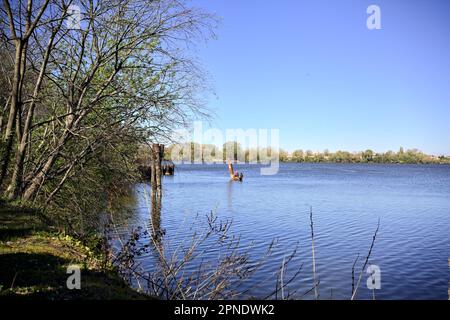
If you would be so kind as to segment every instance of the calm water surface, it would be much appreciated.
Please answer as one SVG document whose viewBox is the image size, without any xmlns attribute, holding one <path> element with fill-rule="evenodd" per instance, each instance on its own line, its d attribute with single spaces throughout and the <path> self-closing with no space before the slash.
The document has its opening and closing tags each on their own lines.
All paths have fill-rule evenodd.
<svg viewBox="0 0 450 320">
<path fill-rule="evenodd" d="M 281 164 L 279 174 L 271 176 L 262 176 L 258 165 L 237 165 L 236 169 L 244 172 L 244 183 L 230 182 L 226 165 L 178 165 L 175 177 L 165 177 L 161 216 L 161 226 L 166 232 L 166 237 L 176 242 L 192 233 L 188 223 L 197 215 L 204 215 L 213 210 L 223 219 L 231 218 L 233 222 L 231 230 L 233 234 L 241 235 L 243 244 L 254 243 L 250 254 L 255 260 L 262 256 L 273 239 L 278 239 L 274 254 L 252 278 L 250 282 L 261 284 L 250 293 L 261 298 L 275 288 L 276 279 L 275 274 L 285 256 L 289 255 L 298 243 L 298 253 L 290 265 L 291 273 L 303 263 L 303 271 L 289 287 L 293 290 L 298 290 L 298 298 L 314 298 L 310 295 L 302 296 L 312 285 L 312 272 L 309 209 L 312 205 L 314 214 L 317 270 L 320 281 L 320 294 L 322 299 L 330 299 L 332 289 L 334 299 L 348 299 L 351 294 L 351 269 L 356 256 L 360 254 L 359 272 L 370 245 L 379 218 L 380 227 L 370 262 L 381 267 L 381 289 L 375 292 L 377 299 L 447 299 L 449 275 L 448 259 L 450 255 L 450 166 L 422 165 L 307 164 Z M 123 222 L 119 231 L 125 234 L 130 228 L 138 226 L 148 227 L 151 222 L 146 193 L 149 187 L 146 183 L 135 186 L 136 202 L 131 217 Z M 367 276 L 363 276 L 359 299 L 370 299 L 373 292 L 365 287 Z M 152 254 L 141 257 L 142 265 L 150 270 L 155 262 Z M 217 260 L 218 252 L 212 250 L 204 259 Z"/>
</svg>

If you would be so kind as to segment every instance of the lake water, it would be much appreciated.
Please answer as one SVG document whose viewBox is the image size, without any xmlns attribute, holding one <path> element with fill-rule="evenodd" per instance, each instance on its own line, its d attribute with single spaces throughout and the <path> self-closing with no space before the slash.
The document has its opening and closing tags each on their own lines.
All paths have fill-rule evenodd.
<svg viewBox="0 0 450 320">
<path fill-rule="evenodd" d="M 221 219 L 233 219 L 231 233 L 241 236 L 243 245 L 253 243 L 250 253 L 253 260 L 263 256 L 269 243 L 274 239 L 278 240 L 272 255 L 251 279 L 248 285 L 259 284 L 250 291 L 252 296 L 263 297 L 276 287 L 276 275 L 284 256 L 288 256 L 298 243 L 298 252 L 288 268 L 286 278 L 303 263 L 302 271 L 289 286 L 290 291 L 297 291 L 295 298 L 314 299 L 313 293 L 304 294 L 313 284 L 309 211 L 312 206 L 314 221 L 317 272 L 319 281 L 320 299 L 348 299 L 351 295 L 351 270 L 355 258 L 360 255 L 356 269 L 358 274 L 370 247 L 379 218 L 380 227 L 369 263 L 379 265 L 381 272 L 381 289 L 374 292 L 377 299 L 448 299 L 450 242 L 450 166 L 426 165 L 319 164 L 282 164 L 278 174 L 271 176 L 260 175 L 260 165 L 237 165 L 235 169 L 244 172 L 244 183 L 230 182 L 226 165 L 177 165 L 175 177 L 163 177 L 164 190 L 161 213 L 161 228 L 165 230 L 167 239 L 172 238 L 175 243 L 192 232 L 188 225 L 197 215 L 202 216 L 214 210 Z M 132 215 L 121 224 L 120 232 L 125 233 L 130 227 L 151 225 L 147 198 L 148 185 L 140 184 L 135 187 L 136 201 Z M 372 291 L 366 287 L 367 275 L 363 275 L 358 299 L 372 299 Z M 140 258 L 142 265 L 151 271 L 155 260 L 151 253 Z M 214 261 L 220 253 L 211 249 L 203 259 Z"/>
</svg>

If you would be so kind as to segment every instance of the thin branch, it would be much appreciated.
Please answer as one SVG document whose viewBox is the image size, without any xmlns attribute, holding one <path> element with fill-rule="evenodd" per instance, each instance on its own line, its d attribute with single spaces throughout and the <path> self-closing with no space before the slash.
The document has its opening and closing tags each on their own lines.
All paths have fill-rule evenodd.
<svg viewBox="0 0 450 320">
<path fill-rule="evenodd" d="M 310 207 L 310 222 L 311 234 L 312 250 L 312 254 L 313 274 L 313 281 L 315 297 L 316 301 L 319 297 L 319 294 L 317 281 L 316 268 L 315 249 L 314 233 L 313 218 L 313 214 L 312 207 Z"/>
<path fill-rule="evenodd" d="M 372 242 L 367 256 L 366 257 L 365 261 L 361 270 L 359 276 L 355 289 L 352 295 L 351 300 L 354 300 L 356 297 L 358 289 L 359 288 L 363 273 L 366 268 L 367 265 L 371 255 L 379 229 L 380 223 L 380 219 L 378 219 L 378 222 L 377 227 L 373 236 Z"/>
</svg>

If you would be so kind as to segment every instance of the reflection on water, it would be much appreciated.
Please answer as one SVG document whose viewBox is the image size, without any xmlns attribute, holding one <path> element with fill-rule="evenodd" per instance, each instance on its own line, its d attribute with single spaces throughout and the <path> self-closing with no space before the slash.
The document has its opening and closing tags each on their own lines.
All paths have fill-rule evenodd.
<svg viewBox="0 0 450 320">
<path fill-rule="evenodd" d="M 161 227 L 161 211 L 162 199 L 161 195 L 158 195 L 152 194 L 151 205 L 151 223 L 150 221 L 151 229 L 151 236 L 153 239 L 155 243 L 160 244 L 161 241 L 164 234 L 164 232 L 162 228 Z"/>
<path fill-rule="evenodd" d="M 229 211 L 233 211 L 232 204 L 232 189 L 235 182 L 231 180 L 229 181 L 228 182 L 227 195 L 227 199 L 228 209 Z"/>
<path fill-rule="evenodd" d="M 131 227 L 142 226 L 151 229 L 151 237 L 158 241 L 169 239 L 171 244 L 177 244 L 192 233 L 188 222 L 198 215 L 206 215 L 212 210 L 216 211 L 220 218 L 233 220 L 231 231 L 240 236 L 242 244 L 253 243 L 251 254 L 255 260 L 264 253 L 272 239 L 278 239 L 278 244 L 272 257 L 251 280 L 261 285 L 251 293 L 260 297 L 273 290 L 276 282 L 276 274 L 282 260 L 299 242 L 299 250 L 292 262 L 292 270 L 287 270 L 287 276 L 303 264 L 302 274 L 289 286 L 299 292 L 304 292 L 311 288 L 312 280 L 311 248 L 309 224 L 309 206 L 314 209 L 315 245 L 318 278 L 323 299 L 329 298 L 324 292 L 333 292 L 334 299 L 348 299 L 351 293 L 351 270 L 357 254 L 361 265 L 370 246 L 373 234 L 380 218 L 380 228 L 369 264 L 380 265 L 382 287 L 376 293 L 377 299 L 447 299 L 449 246 L 450 242 L 450 170 L 450 166 L 334 164 L 282 164 L 276 176 L 261 176 L 258 165 L 236 166 L 238 170 L 245 173 L 246 179 L 243 183 L 230 182 L 227 170 L 223 165 L 194 165 L 178 166 L 176 176 L 164 179 L 164 197 L 149 204 L 146 184 L 135 185 L 136 201 L 133 213 L 128 219 L 124 219 L 119 232 L 126 234 Z M 150 270 L 155 266 L 155 255 L 149 254 L 140 258 L 143 265 Z M 358 297 L 364 299 L 372 298 L 372 291 L 366 288 L 364 276 Z M 222 253 L 212 250 L 202 259 L 214 261 Z"/>
</svg>

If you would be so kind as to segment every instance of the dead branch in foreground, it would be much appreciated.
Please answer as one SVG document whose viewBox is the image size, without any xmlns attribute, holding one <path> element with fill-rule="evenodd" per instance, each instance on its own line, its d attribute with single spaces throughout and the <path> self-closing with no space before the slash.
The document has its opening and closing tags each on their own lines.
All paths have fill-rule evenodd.
<svg viewBox="0 0 450 320">
<path fill-rule="evenodd" d="M 297 290 L 290 290 L 291 284 L 299 277 L 303 267 L 303 263 L 287 278 L 288 267 L 292 264 L 298 249 L 298 244 L 289 256 L 284 256 L 276 274 L 269 274 L 266 279 L 247 285 L 251 278 L 263 265 L 272 254 L 276 241 L 271 242 L 262 258 L 253 261 L 250 254 L 253 245 L 243 245 L 240 238 L 230 234 L 231 220 L 222 221 L 212 212 L 206 216 L 206 223 L 202 222 L 198 215 L 190 222 L 192 234 L 173 245 L 160 225 L 160 207 L 152 202 L 151 222 L 147 230 L 133 230 L 128 240 L 121 240 L 121 248 L 115 256 L 114 262 L 131 285 L 135 285 L 141 290 L 150 295 L 169 300 L 207 300 L 255 298 L 249 294 L 261 285 L 276 277 L 275 289 L 267 294 L 263 299 L 301 299 L 313 292 L 315 300 L 319 298 L 319 288 L 320 281 L 316 272 L 315 245 L 314 240 L 314 226 L 311 207 L 310 214 L 313 263 L 313 286 L 298 296 Z M 352 301 L 355 297 L 364 271 L 369 261 L 379 228 L 379 222 L 376 230 L 367 256 L 355 286 L 354 270 L 359 257 L 355 259 L 352 268 Z M 155 261 L 154 267 L 152 271 L 145 270 L 138 261 L 143 254 L 151 254 Z M 217 253 L 217 258 L 207 262 L 205 257 L 211 257 L 212 252 Z M 143 240 L 144 244 L 138 245 Z M 184 222 L 179 225 L 182 228 Z"/>
<path fill-rule="evenodd" d="M 361 281 L 364 270 L 365 270 L 371 255 L 379 229 L 380 224 L 380 220 L 378 220 L 378 222 L 376 230 L 373 236 L 372 242 L 367 256 L 366 257 L 365 261 L 359 275 L 357 283 L 355 288 L 352 294 L 351 299 L 352 300 L 354 300 L 356 297 L 357 292 Z"/>
</svg>

